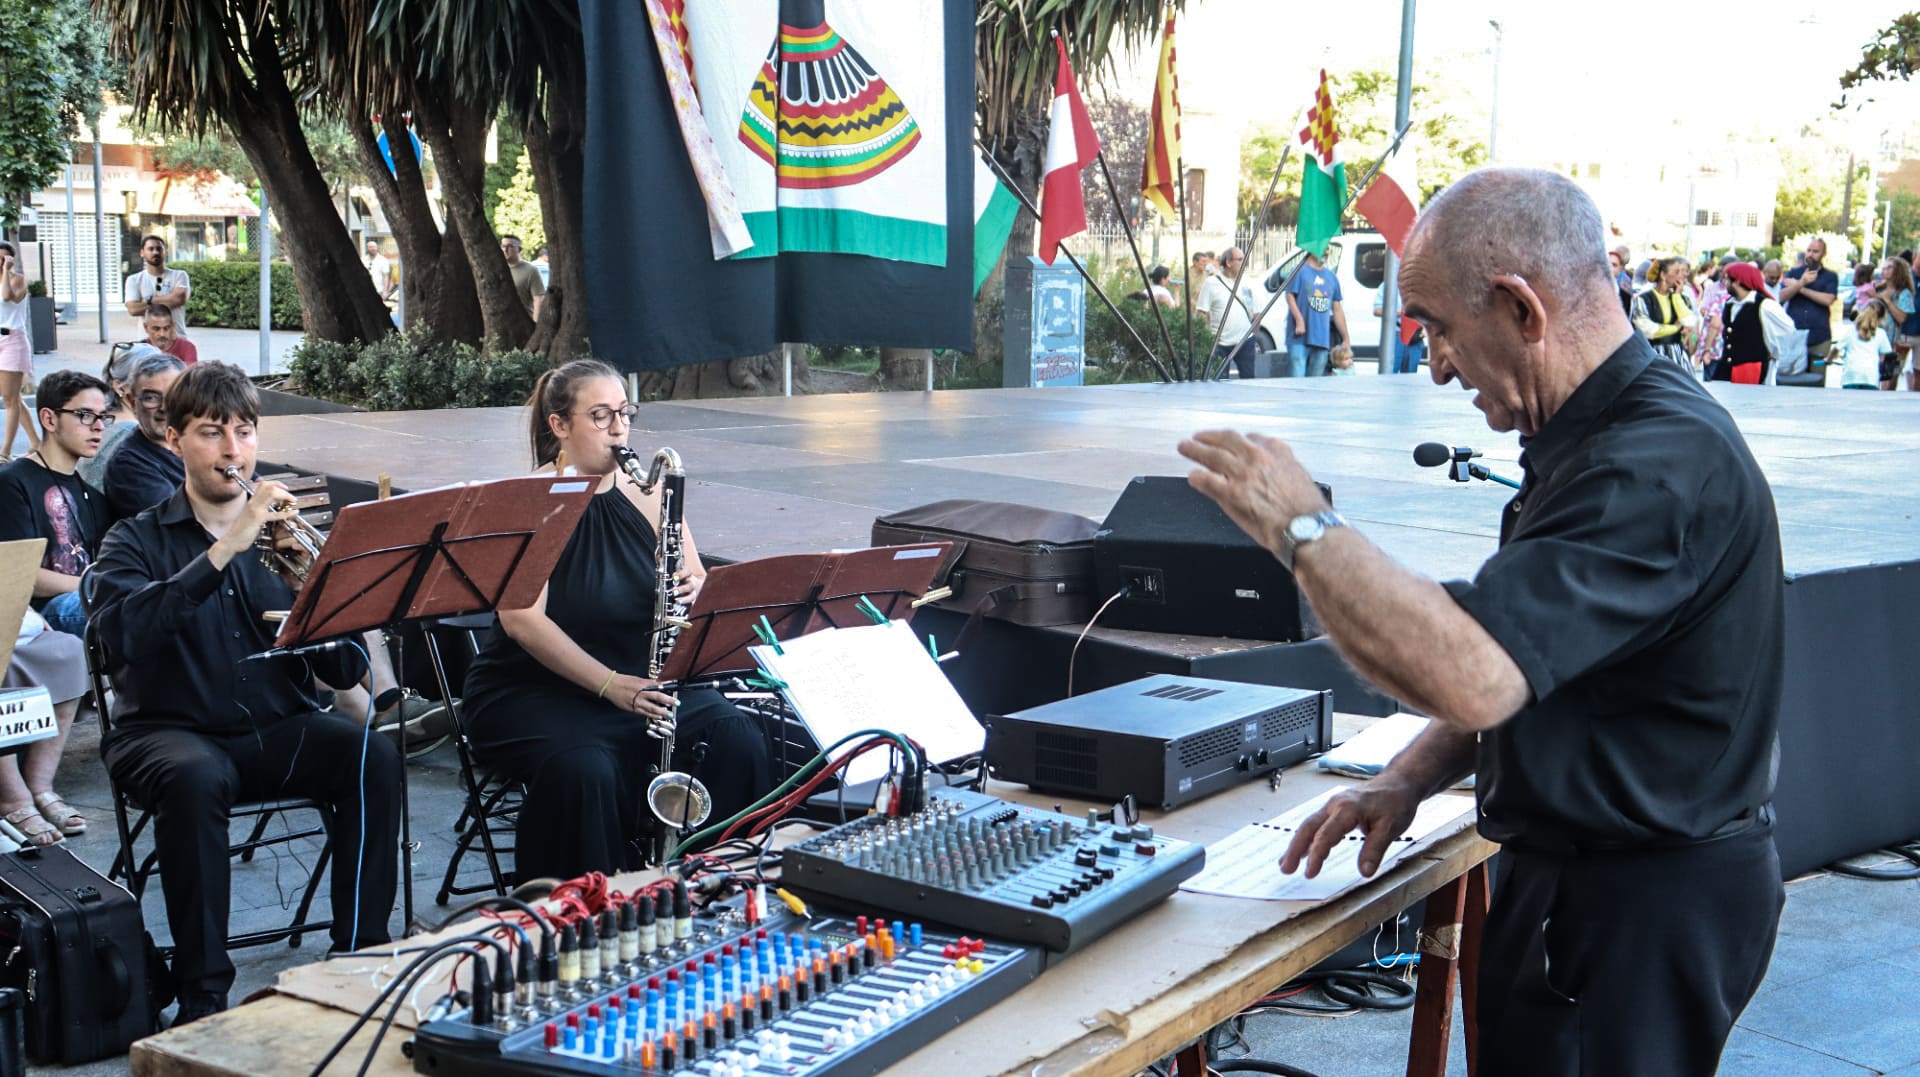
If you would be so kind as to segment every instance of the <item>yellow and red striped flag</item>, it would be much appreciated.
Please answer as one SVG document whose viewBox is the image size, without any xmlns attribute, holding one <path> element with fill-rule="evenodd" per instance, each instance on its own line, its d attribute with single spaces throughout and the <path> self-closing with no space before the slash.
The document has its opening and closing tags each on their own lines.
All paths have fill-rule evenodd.
<svg viewBox="0 0 1920 1077">
<path fill-rule="evenodd" d="M 1180 219 L 1176 209 L 1178 177 L 1176 173 L 1181 157 L 1180 109 L 1175 61 L 1175 25 L 1173 12 L 1167 12 L 1151 112 L 1151 120 L 1141 187 L 1143 196 L 1169 222 Z"/>
</svg>

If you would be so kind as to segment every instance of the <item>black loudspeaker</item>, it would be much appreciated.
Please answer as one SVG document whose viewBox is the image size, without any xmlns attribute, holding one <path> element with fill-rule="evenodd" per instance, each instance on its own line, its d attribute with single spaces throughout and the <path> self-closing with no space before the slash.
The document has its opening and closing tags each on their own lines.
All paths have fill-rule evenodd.
<svg viewBox="0 0 1920 1077">
<path fill-rule="evenodd" d="M 1243 532 L 1213 501 L 1193 489 L 1183 476 L 1133 478 L 1094 537 L 1096 579 L 1101 600 L 1126 588 L 1126 595 L 1113 601 L 1099 622 L 1104 626 L 1159 632 L 1289 642 L 1315 638 L 1321 632 L 1289 571 L 1271 554 Z M 1320 486 L 1331 503 L 1331 488 Z"/>
</svg>

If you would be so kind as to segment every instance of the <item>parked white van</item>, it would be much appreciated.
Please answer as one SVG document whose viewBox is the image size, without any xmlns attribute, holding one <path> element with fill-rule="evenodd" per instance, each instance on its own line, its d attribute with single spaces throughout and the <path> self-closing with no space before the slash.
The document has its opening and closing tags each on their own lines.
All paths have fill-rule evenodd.
<svg viewBox="0 0 1920 1077">
<path fill-rule="evenodd" d="M 1349 231 L 1330 242 L 1324 263 L 1341 281 L 1342 308 L 1351 337 L 1350 343 L 1356 358 L 1380 356 L 1380 318 L 1372 312 L 1384 284 L 1388 248 L 1383 238 L 1375 231 Z M 1288 311 L 1284 297 L 1276 301 L 1259 328 L 1259 346 L 1262 351 L 1285 351 Z M 1256 296 L 1262 305 L 1273 299 L 1305 254 L 1297 249 L 1278 265 L 1257 279 Z"/>
</svg>

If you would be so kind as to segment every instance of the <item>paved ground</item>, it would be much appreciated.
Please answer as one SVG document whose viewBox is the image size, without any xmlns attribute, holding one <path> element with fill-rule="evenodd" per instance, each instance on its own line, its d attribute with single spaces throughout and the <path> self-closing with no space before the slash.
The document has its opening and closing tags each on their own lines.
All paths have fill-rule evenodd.
<svg viewBox="0 0 1920 1077">
<path fill-rule="evenodd" d="M 1769 977 L 1735 1032 L 1721 1069 L 1722 1077 L 1854 1077 L 1897 1072 L 1920 1076 L 1920 1018 L 1910 1000 L 1920 996 L 1920 882 L 1880 883 L 1817 873 L 1792 883 Z M 1410 1012 L 1367 1012 L 1341 1019 L 1269 1014 L 1251 1018 L 1246 1033 L 1252 1056 L 1305 1067 L 1321 1077 L 1379 1077 L 1403 1071 Z M 447 746 L 410 766 L 413 838 L 421 844 L 414 871 L 417 909 L 436 916 L 433 896 L 452 850 L 450 827 L 462 804 L 454 750 Z M 235 866 L 233 928 L 262 929 L 286 922 L 318 848 L 310 841 L 277 854 L 263 853 L 253 864 Z M 59 788 L 92 820 L 92 832 L 71 842 L 74 852 L 104 872 L 116 847 L 107 783 L 99 763 L 97 724 L 85 721 L 76 731 L 62 768 Z M 320 958 L 328 940 L 310 935 L 299 950 L 276 944 L 236 953 L 235 1002 L 269 985 L 281 970 Z M 71 1068 L 43 1067 L 41 1072 L 97 1077 L 126 1072 L 124 1059 Z M 167 939 L 164 910 L 156 885 L 145 903 L 146 920 L 162 943 Z M 1456 1031 L 1451 1074 L 1465 1074 L 1464 1061 Z M 315 917 L 325 917 L 328 905 L 323 883 Z"/>
<path fill-rule="evenodd" d="M 100 342 L 97 322 L 90 317 L 77 324 L 58 326 L 59 349 L 34 356 L 36 376 L 58 369 L 83 369 L 97 374 L 104 366 L 111 343 L 142 340 L 144 336 L 133 318 L 109 315 L 107 343 Z M 259 370 L 260 336 L 256 330 L 193 328 L 188 334 L 203 358 L 232 362 L 250 371 Z M 276 331 L 269 334 L 269 353 L 273 371 L 283 372 L 287 369 L 288 352 L 304 338 L 300 332 Z"/>
</svg>

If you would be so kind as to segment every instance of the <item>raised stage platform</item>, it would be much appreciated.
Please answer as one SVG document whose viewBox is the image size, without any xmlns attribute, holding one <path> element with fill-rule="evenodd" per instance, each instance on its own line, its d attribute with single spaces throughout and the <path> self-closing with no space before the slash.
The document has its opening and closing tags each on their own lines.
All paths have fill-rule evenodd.
<svg viewBox="0 0 1920 1077">
<path fill-rule="evenodd" d="M 1469 394 L 1411 375 L 1196 384 L 766 398 L 646 404 L 632 442 L 643 453 L 663 443 L 679 450 L 689 470 L 689 521 L 702 550 L 731 559 L 863 545 L 878 514 L 954 496 L 997 499 L 1077 512 L 1100 520 L 1133 476 L 1186 472 L 1174 446 L 1192 430 L 1224 426 L 1283 436 L 1320 481 L 1330 483 L 1339 509 L 1401 563 L 1438 578 L 1468 577 L 1494 549 L 1507 490 L 1484 483 L 1456 484 L 1411 462 L 1411 447 L 1426 440 L 1480 447 L 1491 468 L 1517 475 L 1517 439 L 1488 431 Z M 1920 756 L 1920 695 L 1914 692 L 1920 620 L 1920 395 L 1716 385 L 1772 482 L 1782 526 L 1791 623 L 1780 799 L 1782 859 L 1791 871 L 1920 833 L 1920 788 L 1909 772 Z M 263 458 L 360 479 L 386 472 L 401 489 L 524 474 L 528 469 L 526 419 L 519 408 L 437 412 L 309 415 L 265 419 L 261 435 Z"/>
</svg>

